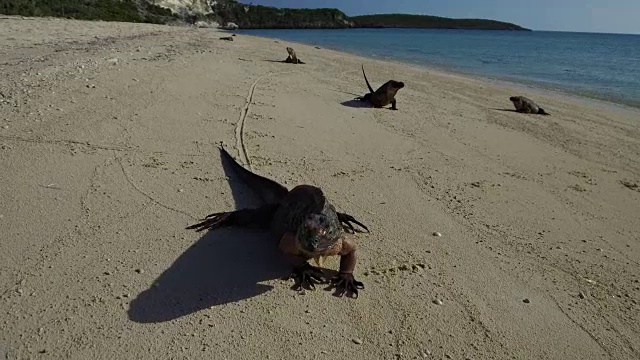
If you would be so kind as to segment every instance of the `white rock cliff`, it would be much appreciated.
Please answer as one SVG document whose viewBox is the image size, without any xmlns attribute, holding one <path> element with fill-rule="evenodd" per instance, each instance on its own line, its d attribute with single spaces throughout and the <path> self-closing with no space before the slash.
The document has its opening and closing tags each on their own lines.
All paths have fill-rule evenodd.
<svg viewBox="0 0 640 360">
<path fill-rule="evenodd" d="M 156 0 L 155 4 L 162 7 L 170 9 L 172 12 L 180 14 L 181 13 L 185 13 L 207 14 L 212 13 L 212 10 L 208 0 Z"/>
</svg>

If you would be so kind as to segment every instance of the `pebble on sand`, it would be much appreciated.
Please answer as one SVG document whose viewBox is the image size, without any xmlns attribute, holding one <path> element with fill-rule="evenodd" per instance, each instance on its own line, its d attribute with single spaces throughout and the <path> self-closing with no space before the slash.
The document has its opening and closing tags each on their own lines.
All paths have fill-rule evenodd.
<svg viewBox="0 0 640 360">
<path fill-rule="evenodd" d="M 434 304 L 439 305 L 443 305 L 443 301 L 439 299 L 435 299 L 433 302 Z"/>
<path fill-rule="evenodd" d="M 523 302 L 527 304 L 531 303 L 529 302 L 531 301 L 527 298 L 523 299 Z"/>
<path fill-rule="evenodd" d="M 363 341 L 361 339 L 355 338 L 351 340 L 353 341 L 352 342 L 359 345 L 363 343 Z"/>
<path fill-rule="evenodd" d="M 433 232 L 433 233 L 432 235 L 437 237 L 441 237 L 443 235 L 439 232 Z"/>
</svg>

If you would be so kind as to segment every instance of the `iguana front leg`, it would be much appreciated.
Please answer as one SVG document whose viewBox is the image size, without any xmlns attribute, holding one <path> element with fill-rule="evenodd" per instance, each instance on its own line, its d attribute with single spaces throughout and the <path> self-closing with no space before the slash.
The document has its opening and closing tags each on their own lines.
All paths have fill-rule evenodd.
<svg viewBox="0 0 640 360">
<path fill-rule="evenodd" d="M 295 235 L 288 233 L 283 236 L 279 243 L 279 247 L 286 259 L 293 268 L 291 274 L 286 278 L 288 279 L 294 278 L 295 282 L 291 289 L 299 291 L 305 288 L 311 290 L 315 290 L 315 284 L 325 282 L 323 271 L 319 268 L 313 266 L 308 263 L 309 257 L 305 256 L 297 249 Z"/>
<path fill-rule="evenodd" d="M 334 294 L 340 297 L 346 294 L 349 296 L 349 294 L 355 295 L 356 299 L 358 296 L 358 289 L 364 289 L 364 284 L 354 278 L 353 273 L 357 262 L 356 253 L 356 243 L 349 239 L 342 239 L 340 251 L 338 253 L 340 256 L 340 263 L 339 274 L 331 279 L 331 285 L 328 289 L 336 288 L 336 293 Z"/>
</svg>

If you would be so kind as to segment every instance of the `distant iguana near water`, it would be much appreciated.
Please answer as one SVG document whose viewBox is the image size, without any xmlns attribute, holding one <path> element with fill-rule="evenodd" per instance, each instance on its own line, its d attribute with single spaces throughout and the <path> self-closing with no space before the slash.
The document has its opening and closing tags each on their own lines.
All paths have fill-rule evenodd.
<svg viewBox="0 0 640 360">
<path fill-rule="evenodd" d="M 329 202 L 320 188 L 310 185 L 299 185 L 290 190 L 278 183 L 249 171 L 236 162 L 221 145 L 220 150 L 223 158 L 231 163 L 234 171 L 262 200 L 265 205 L 255 208 L 247 208 L 234 211 L 213 213 L 209 215 L 199 223 L 186 227 L 198 231 L 232 226 L 270 230 L 272 235 L 278 242 L 279 248 L 293 268 L 291 276 L 295 279 L 294 290 L 305 288 L 315 289 L 314 283 L 326 282 L 322 270 L 309 264 L 307 260 L 314 259 L 318 265 L 322 265 L 324 258 L 331 256 L 340 256 L 339 274 L 331 279 L 331 288 L 336 287 L 338 297 L 351 294 L 358 297 L 358 289 L 364 289 L 363 283 L 355 279 L 353 274 L 356 264 L 356 243 L 345 236 L 347 231 L 355 233 L 353 222 L 369 232 L 368 228 L 350 215 L 338 212 Z"/>
<path fill-rule="evenodd" d="M 540 107 L 532 100 L 526 97 L 522 96 L 511 96 L 510 99 L 516 109 L 516 111 L 522 113 L 526 113 L 546 115 L 551 115 Z"/>
</svg>

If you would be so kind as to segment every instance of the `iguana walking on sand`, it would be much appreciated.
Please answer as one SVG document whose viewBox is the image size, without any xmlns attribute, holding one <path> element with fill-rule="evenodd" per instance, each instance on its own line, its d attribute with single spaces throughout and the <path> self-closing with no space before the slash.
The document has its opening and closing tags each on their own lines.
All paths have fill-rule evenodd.
<svg viewBox="0 0 640 360">
<path fill-rule="evenodd" d="M 365 81 L 370 92 L 360 97 L 355 98 L 362 101 L 367 101 L 372 104 L 376 108 L 380 108 L 389 104 L 392 104 L 391 110 L 397 110 L 395 96 L 399 89 L 401 89 L 405 86 L 403 82 L 393 80 L 389 80 L 375 91 L 373 89 L 369 83 L 364 70 L 364 68 L 362 65 L 363 76 L 364 74 Z"/>
<path fill-rule="evenodd" d="M 234 226 L 269 230 L 278 242 L 279 248 L 293 268 L 291 276 L 295 279 L 294 290 L 299 290 L 303 288 L 315 289 L 314 283 L 326 282 L 322 270 L 309 264 L 308 260 L 315 259 L 317 264 L 321 266 L 324 258 L 331 256 L 340 256 L 339 274 L 331 279 L 331 288 L 336 287 L 338 296 L 353 294 L 358 297 L 358 289 L 364 289 L 363 283 L 355 279 L 353 274 L 356 264 L 356 245 L 354 241 L 346 237 L 346 232 L 356 233 L 352 223 L 359 225 L 368 232 L 368 228 L 350 215 L 338 212 L 328 201 L 320 188 L 310 185 L 299 185 L 290 190 L 278 183 L 249 171 L 236 162 L 221 145 L 220 150 L 224 160 L 230 162 L 235 173 L 260 197 L 265 204 L 256 208 L 247 208 L 234 211 L 213 213 L 209 215 L 199 223 L 186 228 L 198 231 Z"/>
<path fill-rule="evenodd" d="M 510 96 L 510 100 L 515 107 L 517 112 L 526 113 L 546 115 L 551 115 L 540 107 L 532 100 L 523 96 Z"/>
</svg>

